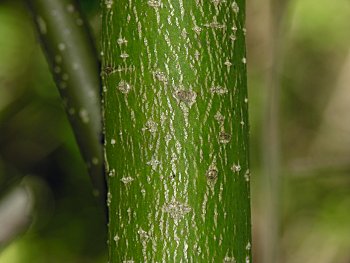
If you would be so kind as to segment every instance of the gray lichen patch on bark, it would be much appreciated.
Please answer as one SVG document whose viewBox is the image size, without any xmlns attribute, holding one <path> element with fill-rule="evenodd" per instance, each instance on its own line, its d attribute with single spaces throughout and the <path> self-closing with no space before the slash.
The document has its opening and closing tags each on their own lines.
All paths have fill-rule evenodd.
<svg viewBox="0 0 350 263">
<path fill-rule="evenodd" d="M 232 1 L 170 0 L 152 1 L 121 0 L 113 2 L 107 0 L 103 7 L 103 67 L 108 74 L 103 74 L 105 88 L 104 95 L 105 136 L 107 142 L 114 141 L 106 144 L 106 159 L 109 169 L 109 191 L 114 195 L 109 207 L 110 215 L 109 232 L 110 262 L 120 262 L 127 259 L 137 262 L 231 262 L 225 259 L 234 259 L 240 263 L 250 259 L 250 250 L 245 249 L 250 239 L 250 215 L 248 169 L 248 124 L 247 114 L 246 67 L 242 60 L 245 56 L 244 1 Z M 115 88 L 121 81 L 133 88 L 126 94 Z M 123 184 L 123 178 L 133 178 L 129 184 Z M 237 163 L 241 166 L 240 170 L 231 168 Z M 140 233 L 149 238 L 140 240 Z M 134 70 L 109 70 L 130 68 Z"/>
</svg>

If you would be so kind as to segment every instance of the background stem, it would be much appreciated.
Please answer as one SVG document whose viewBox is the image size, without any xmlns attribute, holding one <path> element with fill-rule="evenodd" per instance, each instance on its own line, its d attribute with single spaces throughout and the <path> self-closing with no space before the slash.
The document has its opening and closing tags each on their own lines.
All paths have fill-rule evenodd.
<svg viewBox="0 0 350 263">
<path fill-rule="evenodd" d="M 105 194 L 105 181 L 103 171 L 103 164 L 101 140 L 100 85 L 99 69 L 96 51 L 91 37 L 89 32 L 87 23 L 78 8 L 77 2 L 73 0 L 29 0 L 28 2 L 33 15 L 39 38 L 40 39 L 57 86 L 62 97 L 64 106 L 68 114 L 75 136 L 84 159 L 88 167 L 96 194 L 100 193 L 104 199 Z"/>
</svg>

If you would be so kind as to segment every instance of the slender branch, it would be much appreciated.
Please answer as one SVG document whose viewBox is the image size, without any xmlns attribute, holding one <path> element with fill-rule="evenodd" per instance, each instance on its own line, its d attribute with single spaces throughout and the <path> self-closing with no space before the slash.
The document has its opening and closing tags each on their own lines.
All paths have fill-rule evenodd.
<svg viewBox="0 0 350 263">
<path fill-rule="evenodd" d="M 61 95 L 79 146 L 83 157 L 87 164 L 95 190 L 105 196 L 105 180 L 103 174 L 103 166 L 102 147 L 100 142 L 101 132 L 100 99 L 100 82 L 98 61 L 95 49 L 85 20 L 79 11 L 76 1 L 72 0 L 30 0 L 28 1 L 40 39 L 57 86 Z"/>
<path fill-rule="evenodd" d="M 270 50 L 271 62 L 269 74 L 267 77 L 267 97 L 264 120 L 263 143 L 263 164 L 265 176 L 264 177 L 264 189 L 263 193 L 265 198 L 265 211 L 263 240 L 263 257 L 262 262 L 267 263 L 272 263 L 279 262 L 279 240 L 281 192 L 282 183 L 280 161 L 280 143 L 279 128 L 280 78 L 279 73 L 283 60 L 283 43 L 285 35 L 283 33 L 286 25 L 285 23 L 286 19 L 285 15 L 288 6 L 289 0 L 270 0 L 270 12 L 271 16 L 270 25 L 271 35 Z"/>
<path fill-rule="evenodd" d="M 34 200 L 32 200 L 31 191 L 27 185 L 20 185 L 11 190 L 1 201 L 0 204 L 0 251 L 6 247 L 12 240 L 29 228 L 32 222 L 31 216 L 33 212 Z"/>
</svg>

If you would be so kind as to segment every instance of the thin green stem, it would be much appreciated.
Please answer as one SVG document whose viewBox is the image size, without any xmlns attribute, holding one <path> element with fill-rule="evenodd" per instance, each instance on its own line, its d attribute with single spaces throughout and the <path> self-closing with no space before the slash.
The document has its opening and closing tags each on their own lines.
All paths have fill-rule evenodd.
<svg viewBox="0 0 350 263">
<path fill-rule="evenodd" d="M 110 263 L 129 262 L 251 262 L 250 196 L 249 191 L 250 179 L 248 151 L 248 105 L 246 81 L 245 34 L 245 1 L 223 0 L 208 1 L 188 0 L 169 1 L 163 0 L 138 1 L 134 0 L 105 0 L 103 4 L 103 34 L 102 39 L 103 57 L 104 105 L 106 168 L 108 172 L 109 237 Z"/>
<path fill-rule="evenodd" d="M 270 70 L 267 79 L 267 99 L 265 103 L 265 109 L 263 133 L 263 155 L 264 181 L 263 185 L 264 207 L 264 214 L 262 254 L 262 263 L 273 263 L 280 262 L 280 211 L 281 203 L 282 183 L 280 141 L 279 122 L 280 114 L 280 74 L 283 62 L 283 51 L 286 23 L 286 11 L 290 0 L 270 0 L 270 28 L 271 32 L 270 39 L 270 51 L 271 61 Z"/>
<path fill-rule="evenodd" d="M 32 197 L 32 190 L 29 185 L 24 184 L 16 186 L 12 189 L 4 196 L 0 200 L 0 223 L 1 227 L 0 232 L 0 252 L 14 239 L 27 230 L 31 226 L 34 207 L 34 201 Z"/>
<path fill-rule="evenodd" d="M 100 84 L 99 69 L 96 51 L 94 47 L 92 39 L 89 32 L 87 23 L 79 11 L 76 1 L 72 0 L 29 0 L 28 3 L 32 12 L 34 21 L 53 76 L 60 93 L 77 141 L 84 159 L 86 161 L 92 181 L 97 193 L 101 193 L 102 198 L 105 196 L 105 184 L 101 140 L 101 127 Z"/>
</svg>

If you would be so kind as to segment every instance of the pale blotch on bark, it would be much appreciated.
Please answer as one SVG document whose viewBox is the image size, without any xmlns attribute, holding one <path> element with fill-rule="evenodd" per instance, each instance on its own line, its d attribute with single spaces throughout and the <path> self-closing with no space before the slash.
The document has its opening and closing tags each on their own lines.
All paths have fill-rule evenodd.
<svg viewBox="0 0 350 263">
<path fill-rule="evenodd" d="M 120 238 L 118 234 L 116 234 L 113 239 L 117 245 L 118 241 L 119 243 Z"/>
<path fill-rule="evenodd" d="M 114 177 L 115 175 L 115 169 L 111 169 L 108 173 L 109 178 L 110 177 Z"/>
<path fill-rule="evenodd" d="M 195 91 L 191 90 L 186 90 L 181 87 L 180 89 L 176 89 L 174 93 L 174 96 L 178 103 L 183 113 L 185 121 L 185 126 L 188 127 L 189 123 L 188 119 L 189 117 L 189 112 L 193 104 L 196 102 L 197 94 Z M 187 138 L 187 133 L 185 130 L 185 138 Z"/>
<path fill-rule="evenodd" d="M 191 207 L 190 207 L 186 204 L 180 202 L 176 200 L 172 200 L 171 202 L 164 204 L 163 209 L 164 212 L 168 213 L 170 217 L 174 219 L 175 222 L 177 222 L 180 220 L 187 214 L 191 211 Z"/>
<path fill-rule="evenodd" d="M 80 108 L 79 115 L 79 116 L 82 122 L 86 124 L 89 123 L 90 120 L 89 115 L 87 110 L 82 108 L 81 110 Z"/>
<path fill-rule="evenodd" d="M 160 71 L 161 70 L 156 70 L 154 73 L 154 77 L 159 81 L 165 83 L 163 84 L 167 84 L 167 77 L 165 73 Z"/>
<path fill-rule="evenodd" d="M 112 195 L 109 191 L 107 194 L 107 206 L 109 207 L 112 201 Z"/>
<path fill-rule="evenodd" d="M 195 33 L 199 35 L 201 33 L 202 29 L 202 28 L 198 26 L 194 26 L 193 29 Z"/>
<path fill-rule="evenodd" d="M 213 19 L 213 21 L 209 23 L 204 24 L 204 27 L 215 29 L 225 29 L 226 27 L 225 25 L 218 22 L 216 16 L 214 16 Z"/>
<path fill-rule="evenodd" d="M 149 238 L 148 232 L 145 231 L 141 228 L 139 228 L 138 232 L 140 239 L 142 243 L 147 243 L 147 242 L 150 237 Z"/>
<path fill-rule="evenodd" d="M 147 3 L 150 7 L 157 8 L 161 7 L 161 1 L 159 0 L 149 0 Z"/>
<path fill-rule="evenodd" d="M 122 177 L 121 181 L 126 185 L 132 183 L 130 182 L 134 181 L 134 178 L 130 177 L 130 176 L 126 177 Z"/>
<path fill-rule="evenodd" d="M 248 182 L 250 181 L 250 171 L 248 168 L 244 175 L 245 180 Z"/>
<path fill-rule="evenodd" d="M 196 50 L 194 55 L 196 60 L 199 61 L 200 57 L 200 52 L 197 50 Z"/>
<path fill-rule="evenodd" d="M 224 62 L 225 67 L 226 65 L 229 70 L 230 68 L 232 65 L 232 64 L 228 59 Z"/>
<path fill-rule="evenodd" d="M 236 164 L 233 164 L 231 168 L 231 169 L 233 172 L 237 173 L 241 171 L 241 166 L 238 164 L 240 163 Z"/>
<path fill-rule="evenodd" d="M 213 162 L 211 164 L 208 169 L 206 173 L 206 176 L 208 180 L 208 183 L 212 184 L 215 183 L 218 176 L 218 172 L 219 172 L 217 167 L 216 164 L 216 158 L 214 158 Z"/>
<path fill-rule="evenodd" d="M 128 42 L 125 38 L 120 37 L 120 39 L 119 37 L 117 41 L 118 45 L 120 45 L 127 44 Z"/>
<path fill-rule="evenodd" d="M 230 136 L 232 135 L 228 133 L 223 130 L 223 132 L 222 130 L 219 134 L 219 142 L 223 144 L 226 144 L 230 142 L 232 136 Z"/>
<path fill-rule="evenodd" d="M 239 11 L 239 7 L 237 3 L 235 2 L 233 2 L 231 6 L 233 11 L 233 12 L 237 14 Z"/>
<path fill-rule="evenodd" d="M 37 16 L 37 18 L 36 18 L 39 29 L 39 32 L 44 35 L 47 33 L 47 26 L 45 21 L 41 16 Z"/>
<path fill-rule="evenodd" d="M 219 123 L 220 127 L 222 127 L 224 123 L 225 118 L 219 111 L 214 115 L 214 119 Z"/>
<path fill-rule="evenodd" d="M 158 124 L 152 120 L 148 120 L 145 124 L 145 126 L 141 129 L 144 131 L 148 131 L 153 134 L 157 132 L 158 128 Z"/>
<path fill-rule="evenodd" d="M 105 4 L 107 9 L 111 9 L 113 5 L 113 0 L 105 0 Z"/>
<path fill-rule="evenodd" d="M 214 86 L 210 88 L 210 92 L 213 94 L 223 95 L 228 93 L 228 89 L 224 87 L 220 86 Z"/>
<path fill-rule="evenodd" d="M 141 242 L 142 246 L 142 252 L 144 260 L 144 262 L 148 262 L 149 261 L 147 255 L 147 244 L 150 238 L 150 234 L 141 228 L 139 228 L 138 232 L 139 238 Z"/>
<path fill-rule="evenodd" d="M 151 160 L 147 162 L 147 165 L 151 166 L 152 170 L 156 171 L 155 170 L 157 169 L 158 165 L 162 164 L 161 163 L 160 161 L 154 158 L 151 159 Z"/>
<path fill-rule="evenodd" d="M 180 104 L 181 102 L 185 104 L 186 104 L 190 109 L 195 102 L 196 102 L 197 94 L 197 93 L 191 90 L 178 89 L 174 92 L 174 96 L 178 101 Z"/>
<path fill-rule="evenodd" d="M 121 53 L 120 56 L 121 58 L 125 60 L 125 59 L 129 58 L 129 54 L 124 52 L 125 53 Z"/>
<path fill-rule="evenodd" d="M 248 252 L 251 248 L 251 244 L 248 240 L 248 242 L 246 246 L 246 250 L 248 250 Z"/>
<path fill-rule="evenodd" d="M 129 93 L 131 89 L 131 85 L 125 81 L 120 81 L 117 86 L 117 89 L 124 94 L 128 94 Z"/>
<path fill-rule="evenodd" d="M 231 34 L 229 37 L 231 41 L 234 41 L 232 42 L 236 41 L 237 37 L 235 36 L 237 35 Z"/>
</svg>

